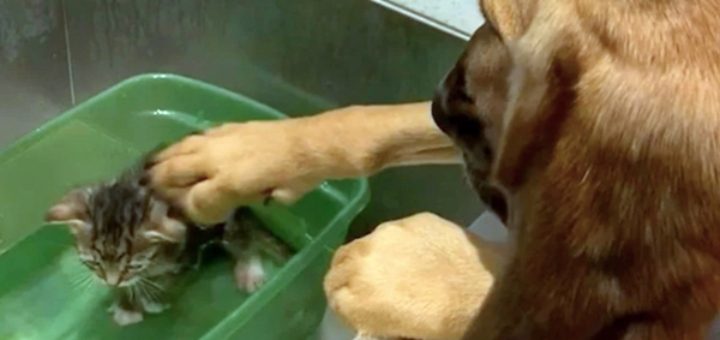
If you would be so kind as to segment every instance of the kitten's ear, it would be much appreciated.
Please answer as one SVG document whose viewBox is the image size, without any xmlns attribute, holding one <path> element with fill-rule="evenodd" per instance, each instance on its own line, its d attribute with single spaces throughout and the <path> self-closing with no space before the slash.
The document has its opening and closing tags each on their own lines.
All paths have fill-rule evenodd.
<svg viewBox="0 0 720 340">
<path fill-rule="evenodd" d="M 151 208 L 150 216 L 152 228 L 144 232 L 144 235 L 150 242 L 157 243 L 167 242 L 172 243 L 184 242 L 187 228 L 185 224 L 175 219 L 168 216 L 168 206 L 164 202 L 154 201 Z"/>
<path fill-rule="evenodd" d="M 57 203 L 48 210 L 45 216 L 45 222 L 52 223 L 65 224 L 69 226 L 72 233 L 76 235 L 83 232 L 87 232 L 91 228 L 88 218 L 87 203 L 88 205 L 88 191 L 81 189 L 76 189 L 67 194 Z"/>
</svg>

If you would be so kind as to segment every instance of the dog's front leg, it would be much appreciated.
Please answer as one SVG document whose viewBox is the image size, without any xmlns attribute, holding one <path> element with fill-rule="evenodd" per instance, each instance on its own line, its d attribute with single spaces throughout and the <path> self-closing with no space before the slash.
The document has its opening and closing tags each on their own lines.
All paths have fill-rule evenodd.
<svg viewBox="0 0 720 340">
<path fill-rule="evenodd" d="M 526 339 L 533 340 L 592 339 L 606 322 L 606 313 L 592 293 L 591 280 L 587 275 L 583 275 L 586 271 L 571 259 L 566 260 L 558 256 L 556 249 L 534 249 L 530 251 L 520 248 L 514 259 L 509 263 L 504 273 L 499 277 L 465 336 L 464 340 Z"/>
</svg>

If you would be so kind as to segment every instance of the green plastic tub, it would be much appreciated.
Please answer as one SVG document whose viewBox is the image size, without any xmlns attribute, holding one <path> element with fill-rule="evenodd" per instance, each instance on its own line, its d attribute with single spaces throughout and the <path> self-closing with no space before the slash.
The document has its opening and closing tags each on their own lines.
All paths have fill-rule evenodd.
<svg viewBox="0 0 720 340">
<path fill-rule="evenodd" d="M 292 207 L 253 207 L 271 230 L 297 250 L 297 254 L 281 268 L 270 268 L 271 276 L 261 290 L 249 296 L 235 289 L 229 262 L 217 261 L 182 279 L 182 294 L 172 301 L 171 309 L 159 315 L 148 315 L 142 323 L 122 328 L 115 325 L 106 310 L 111 300 L 107 290 L 99 284 L 86 282 L 87 272 L 76 258 L 69 233 L 64 227 L 42 225 L 44 211 L 70 187 L 114 176 L 144 153 L 162 143 L 176 140 L 189 132 L 229 121 L 281 119 L 283 115 L 268 107 L 235 93 L 179 76 L 158 74 L 138 76 L 125 81 L 73 109 L 28 135 L 0 154 L 0 339 L 216 339 L 281 340 L 306 339 L 314 332 L 322 318 L 325 307 L 322 280 L 334 249 L 342 243 L 351 220 L 362 210 L 369 198 L 367 183 L 363 180 L 327 182 Z"/>
</svg>

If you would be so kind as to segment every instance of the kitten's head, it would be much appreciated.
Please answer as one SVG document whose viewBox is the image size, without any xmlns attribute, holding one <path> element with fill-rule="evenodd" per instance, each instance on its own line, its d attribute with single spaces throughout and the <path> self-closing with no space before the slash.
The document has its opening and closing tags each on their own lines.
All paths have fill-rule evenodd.
<svg viewBox="0 0 720 340">
<path fill-rule="evenodd" d="M 108 285 L 122 287 L 130 286 L 140 281 L 166 246 L 181 245 L 185 242 L 186 226 L 182 222 L 168 216 L 168 206 L 163 202 L 155 198 L 137 178 L 131 176 L 108 183 L 74 190 L 66 195 L 48 211 L 45 219 L 49 222 L 66 224 L 76 239 L 76 248 L 81 261 Z"/>
</svg>

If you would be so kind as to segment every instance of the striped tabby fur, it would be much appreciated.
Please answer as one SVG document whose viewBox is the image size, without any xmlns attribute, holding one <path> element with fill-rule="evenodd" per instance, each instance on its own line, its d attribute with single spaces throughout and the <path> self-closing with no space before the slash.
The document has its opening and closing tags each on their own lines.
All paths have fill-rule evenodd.
<svg viewBox="0 0 720 340">
<path fill-rule="evenodd" d="M 172 283 L 174 275 L 186 268 L 199 265 L 202 249 L 211 244 L 219 244 L 236 260 L 235 275 L 239 288 L 252 292 L 263 283 L 265 274 L 261 262 L 261 257 L 271 254 L 279 255 L 280 259 L 286 259 L 289 254 L 285 245 L 264 229 L 262 223 L 246 208 L 241 208 L 224 224 L 210 228 L 201 228 L 185 219 L 152 193 L 143 179 L 145 175 L 144 165 L 130 169 L 114 180 L 73 190 L 49 210 L 45 220 L 68 225 L 76 241 L 75 245 L 80 259 L 94 274 L 117 293 L 117 299 L 111 309 L 115 322 L 123 326 L 141 321 L 144 313 L 159 313 L 167 307 L 161 300 L 165 288 Z M 273 256 L 270 260 L 277 260 L 279 256 Z"/>
</svg>

